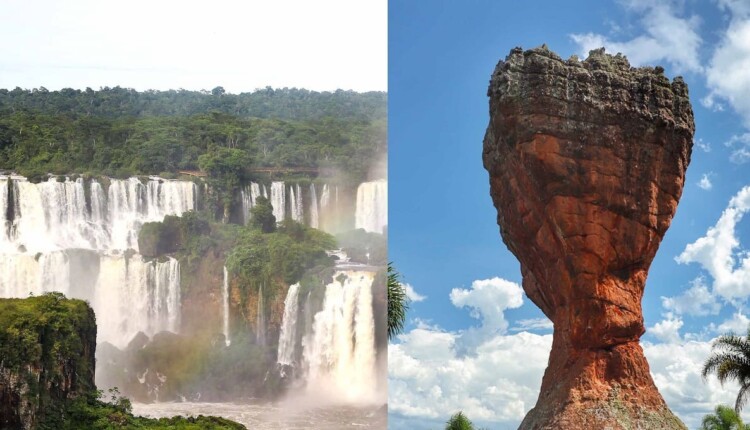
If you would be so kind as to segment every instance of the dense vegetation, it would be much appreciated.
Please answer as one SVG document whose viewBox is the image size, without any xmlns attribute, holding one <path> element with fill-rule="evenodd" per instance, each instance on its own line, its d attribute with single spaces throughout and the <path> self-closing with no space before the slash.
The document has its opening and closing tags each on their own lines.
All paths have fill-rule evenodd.
<svg viewBox="0 0 750 430">
<path fill-rule="evenodd" d="M 0 406 L 0 428 L 18 428 L 29 425 L 41 430 L 106 429 L 213 429 L 242 430 L 244 426 L 225 419 L 210 417 L 187 418 L 179 417 L 157 420 L 132 416 L 129 400 L 113 393 L 110 401 L 105 401 L 94 385 L 96 327 L 93 310 L 82 300 L 67 300 L 61 293 L 51 293 L 25 299 L 0 299 L 0 387 L 4 401 Z"/>
<path fill-rule="evenodd" d="M 126 398 L 118 396 L 116 391 L 112 392 L 110 400 L 106 402 L 101 392 L 95 391 L 78 398 L 69 405 L 66 416 L 63 420 L 53 423 L 47 427 L 41 427 L 40 430 L 77 430 L 81 429 L 98 430 L 129 429 L 127 430 L 142 429 L 157 430 L 161 429 L 178 430 L 246 430 L 245 426 L 223 418 L 210 416 L 186 417 L 179 416 L 170 418 L 152 419 L 133 415 L 130 401 Z"/>
<path fill-rule="evenodd" d="M 0 90 L 0 169 L 14 170 L 33 179 L 43 174 L 90 173 L 120 177 L 143 174 L 173 174 L 180 170 L 197 170 L 202 167 L 199 159 L 237 157 L 225 150 L 239 150 L 246 154 L 247 169 L 253 166 L 314 167 L 328 168 L 347 173 L 352 182 L 362 181 L 374 160 L 386 154 L 386 93 L 360 93 L 348 92 L 321 93 L 292 89 L 275 90 L 269 89 L 235 95 L 225 93 L 219 86 L 211 92 L 181 91 L 153 91 L 141 92 L 117 87 L 85 91 L 66 89 L 61 91 L 33 90 Z"/>
</svg>

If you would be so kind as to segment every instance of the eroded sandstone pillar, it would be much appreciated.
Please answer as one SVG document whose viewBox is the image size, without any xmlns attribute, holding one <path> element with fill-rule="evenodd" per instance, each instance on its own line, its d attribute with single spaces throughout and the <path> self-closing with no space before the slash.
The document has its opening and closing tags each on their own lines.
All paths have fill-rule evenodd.
<svg viewBox="0 0 750 430">
<path fill-rule="evenodd" d="M 553 346 L 537 403 L 522 422 L 520 429 L 682 429 L 686 428 L 667 407 L 652 380 L 639 340 L 644 331 L 641 302 L 648 269 L 674 214 L 681 194 L 693 142 L 694 122 L 686 85 L 679 76 L 671 83 L 660 68 L 631 68 L 625 57 L 605 54 L 603 49 L 592 51 L 586 60 L 563 60 L 545 47 L 524 51 L 517 47 L 495 68 L 489 87 L 490 121 L 484 140 L 483 162 L 490 175 L 491 194 L 498 213 L 497 219 L 504 242 L 520 261 L 525 293 L 554 323 Z"/>
</svg>

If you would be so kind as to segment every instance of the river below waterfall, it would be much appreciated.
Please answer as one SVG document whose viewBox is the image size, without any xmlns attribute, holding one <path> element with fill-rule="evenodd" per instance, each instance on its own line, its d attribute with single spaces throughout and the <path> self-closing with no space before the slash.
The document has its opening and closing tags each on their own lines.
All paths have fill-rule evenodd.
<svg viewBox="0 0 750 430">
<path fill-rule="evenodd" d="M 249 429 L 282 430 L 324 429 L 329 430 L 360 429 L 376 429 L 381 430 L 387 428 L 387 412 L 385 406 L 335 406 L 305 405 L 304 401 L 296 402 L 290 400 L 272 404 L 208 403 L 181 402 L 177 403 L 155 403 L 151 404 L 133 403 L 133 414 L 155 418 L 169 417 L 177 415 L 190 416 L 207 415 L 220 416 L 241 423 Z"/>
</svg>

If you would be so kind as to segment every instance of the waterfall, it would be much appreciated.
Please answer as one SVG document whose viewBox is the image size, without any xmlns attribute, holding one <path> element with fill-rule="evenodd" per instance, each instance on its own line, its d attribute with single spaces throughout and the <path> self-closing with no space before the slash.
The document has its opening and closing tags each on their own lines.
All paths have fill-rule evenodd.
<svg viewBox="0 0 750 430">
<path fill-rule="evenodd" d="M 296 222 L 304 223 L 304 217 L 303 202 L 302 191 L 300 185 L 296 183 L 296 210 L 294 215 Z"/>
<path fill-rule="evenodd" d="M 351 401 L 365 401 L 373 398 L 375 391 L 372 383 L 375 379 L 376 370 L 375 327 L 373 312 L 372 287 L 375 273 L 367 271 L 341 270 L 334 275 L 334 279 L 326 288 L 322 309 L 314 317 L 312 334 L 303 341 L 303 358 L 307 365 L 307 390 L 314 393 L 324 392 Z"/>
<path fill-rule="evenodd" d="M 315 228 L 319 228 L 319 222 L 318 205 L 316 192 L 315 185 L 311 183 L 310 188 L 310 227 Z"/>
<path fill-rule="evenodd" d="M 266 323 L 264 302 L 263 293 L 263 287 L 261 283 L 258 293 L 258 302 L 256 322 L 256 340 L 259 345 L 266 345 Z"/>
<path fill-rule="evenodd" d="M 276 218 L 276 222 L 281 222 L 284 220 L 285 208 L 285 186 L 284 182 L 275 181 L 271 185 L 270 198 L 273 209 L 273 213 Z"/>
<path fill-rule="evenodd" d="M 243 222 L 246 226 L 248 224 L 251 218 L 250 209 L 255 206 L 257 198 L 262 195 L 265 196 L 265 191 L 261 192 L 261 188 L 260 184 L 252 182 L 249 186 L 245 186 L 241 191 L 241 196 L 243 215 Z"/>
<path fill-rule="evenodd" d="M 154 176 L 143 183 L 137 178 L 123 180 L 111 179 L 107 188 L 95 180 L 55 178 L 35 184 L 22 177 L 0 176 L 0 216 L 4 227 L 0 235 L 0 297 L 26 297 L 56 290 L 72 297 L 88 300 L 97 314 L 98 341 L 107 341 L 124 347 L 139 330 L 151 335 L 162 330 L 178 331 L 180 322 L 180 263 L 173 258 L 163 262 L 147 262 L 139 254 L 125 251 L 131 249 L 137 252 L 137 235 L 142 223 L 161 220 L 167 215 L 179 215 L 195 207 L 196 191 L 194 182 L 168 181 Z"/>
<path fill-rule="evenodd" d="M 289 287 L 286 298 L 284 302 L 284 310 L 278 346 L 277 360 L 279 364 L 292 365 L 294 361 L 297 331 L 298 309 L 298 296 L 299 284 L 294 284 Z"/>
<path fill-rule="evenodd" d="M 129 258 L 121 255 L 101 257 L 99 275 L 95 289 L 93 304 L 97 316 L 98 336 L 99 340 L 106 340 L 122 348 L 140 331 L 149 336 L 164 330 L 175 332 L 179 331 L 180 315 L 180 271 L 178 261 L 172 258 L 165 262 L 145 261 L 138 254 Z"/>
<path fill-rule="evenodd" d="M 355 218 L 355 228 L 361 228 L 369 232 L 383 233 L 387 224 L 387 182 L 383 180 L 361 183 L 357 190 L 357 194 Z"/>
<path fill-rule="evenodd" d="M 223 279 L 222 298 L 223 320 L 223 333 L 225 337 L 225 342 L 228 347 L 230 345 L 229 328 L 229 290 L 228 271 L 225 265 L 223 268 Z"/>
</svg>

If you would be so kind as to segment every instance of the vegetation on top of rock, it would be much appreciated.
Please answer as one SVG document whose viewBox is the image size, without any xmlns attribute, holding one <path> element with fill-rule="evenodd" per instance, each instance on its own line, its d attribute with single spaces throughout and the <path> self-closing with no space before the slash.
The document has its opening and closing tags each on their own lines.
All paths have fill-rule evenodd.
<svg viewBox="0 0 750 430">
<path fill-rule="evenodd" d="M 93 310 L 82 300 L 67 300 L 61 293 L 50 293 L 42 296 L 25 299 L 0 299 L 0 398 L 5 399 L 0 406 L 0 427 L 14 428 L 18 427 L 29 428 L 40 426 L 47 421 L 59 419 L 64 413 L 65 405 L 74 398 L 95 389 L 94 380 L 94 359 L 96 336 L 96 328 Z"/>
<path fill-rule="evenodd" d="M 282 285 L 287 286 L 298 282 L 307 271 L 317 267 L 322 268 L 333 266 L 333 259 L 327 255 L 326 250 L 336 249 L 336 242 L 333 236 L 320 230 L 314 229 L 286 218 L 273 232 L 266 233 L 260 228 L 246 228 L 241 230 L 236 244 L 228 255 L 227 264 L 228 269 L 239 278 L 241 285 L 257 289 L 262 284 L 275 288 Z M 272 292 L 267 289 L 266 293 Z"/>
<path fill-rule="evenodd" d="M 157 430 L 161 429 L 180 430 L 247 430 L 245 426 L 227 419 L 211 416 L 185 417 L 179 416 L 168 418 L 153 419 L 133 415 L 130 400 L 124 397 L 120 397 L 117 390 L 110 390 L 110 400 L 106 402 L 101 391 L 90 392 L 76 399 L 68 406 L 66 416 L 61 420 L 46 427 L 40 427 L 40 430 L 102 430 L 125 429 L 131 430 L 142 429 Z"/>
<path fill-rule="evenodd" d="M 387 264 L 387 237 L 382 234 L 368 232 L 363 229 L 357 229 L 337 234 L 336 238 L 338 245 L 347 255 L 351 261 L 359 263 L 377 266 L 383 266 Z"/>
<path fill-rule="evenodd" d="M 67 299 L 60 293 L 48 293 L 41 296 L 24 299 L 0 299 L 0 396 L 4 401 L 0 406 L 0 428 L 19 428 L 45 430 L 112 429 L 172 429 L 195 430 L 201 429 L 242 430 L 246 427 L 231 421 L 214 417 L 151 419 L 132 416 L 130 401 L 113 390 L 110 402 L 104 401 L 94 384 L 96 337 L 96 325 L 93 311 L 84 301 Z"/>
</svg>

